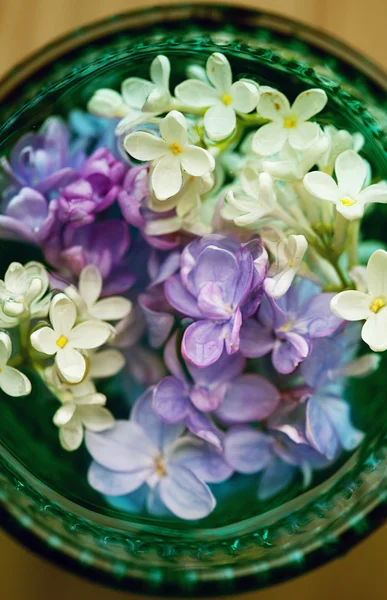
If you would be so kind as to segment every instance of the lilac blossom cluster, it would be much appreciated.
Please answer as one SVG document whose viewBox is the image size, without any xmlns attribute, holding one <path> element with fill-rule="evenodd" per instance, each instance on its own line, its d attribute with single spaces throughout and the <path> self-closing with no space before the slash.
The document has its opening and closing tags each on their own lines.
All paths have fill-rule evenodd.
<svg viewBox="0 0 387 600">
<path fill-rule="evenodd" d="M 366 268 L 358 264 L 353 245 L 355 230 L 352 223 L 363 214 L 367 203 L 387 201 L 386 184 L 371 185 L 365 161 L 356 151 L 362 146 L 359 137 L 310 121 L 327 103 L 323 89 L 301 93 L 291 106 L 283 93 L 246 79 L 234 82 L 227 57 L 215 52 L 197 78 L 178 84 L 173 97 L 169 89 L 169 59 L 159 55 L 151 65 L 151 82 L 134 77 L 123 82 L 121 91 L 99 89 L 89 102 L 90 114 L 75 110 L 67 122 L 51 116 L 37 133 L 26 133 L 0 162 L 4 176 L 0 222 L 0 238 L 33 244 L 42 252 L 42 263 L 11 264 L 0 283 L 0 389 L 10 396 L 24 396 L 32 390 L 28 378 L 13 366 L 13 331 L 28 331 L 24 352 L 60 405 L 53 418 L 62 447 L 73 452 L 84 440 L 92 460 L 88 473 L 89 484 L 112 502 L 116 496 L 132 508 L 191 520 L 204 518 L 215 509 L 217 486 L 237 474 L 256 475 L 256 498 L 264 503 L 286 489 L 297 476 L 308 487 L 315 471 L 329 467 L 345 452 L 357 448 L 364 434 L 352 424 L 350 403 L 345 399 L 347 378 L 366 376 L 378 367 L 376 354 L 357 356 L 361 335 L 373 350 L 385 350 L 384 286 L 387 270 L 386 252 L 373 253 Z M 135 380 L 138 398 L 128 408 L 129 420 L 115 420 L 98 381 L 121 376 L 120 385 L 130 387 Z M 348 259 L 347 271 L 342 267 L 344 253 Z M 355 320 L 366 320 L 361 331 Z M 349 177 L 357 169 L 356 182 Z"/>
</svg>

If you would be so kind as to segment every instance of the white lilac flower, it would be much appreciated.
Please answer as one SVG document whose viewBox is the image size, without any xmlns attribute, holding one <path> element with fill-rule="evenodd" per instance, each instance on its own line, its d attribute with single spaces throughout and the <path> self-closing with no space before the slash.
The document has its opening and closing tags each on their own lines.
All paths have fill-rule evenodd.
<svg viewBox="0 0 387 600">
<path fill-rule="evenodd" d="M 107 88 L 102 88 L 97 90 L 89 101 L 87 106 L 89 112 L 97 116 L 108 118 L 122 118 L 126 116 L 130 109 L 125 103 L 121 94 L 113 89 Z"/>
<path fill-rule="evenodd" d="M 228 60 L 223 54 L 214 53 L 207 60 L 206 70 L 209 83 L 195 79 L 189 79 L 178 85 L 175 91 L 176 98 L 189 107 L 197 109 L 207 109 L 204 118 L 204 127 L 209 138 L 214 141 L 220 141 L 231 135 L 236 126 L 236 115 L 248 114 L 256 108 L 259 98 L 258 86 L 252 81 L 242 80 L 232 83 L 232 71 Z"/>
<path fill-rule="evenodd" d="M 302 235 L 291 235 L 287 237 L 281 232 L 273 229 L 272 232 L 266 234 L 262 232 L 265 245 L 274 257 L 274 261 L 269 270 L 268 275 L 264 283 L 265 292 L 277 300 L 286 293 L 290 287 L 294 278 L 302 266 L 302 261 L 308 247 L 307 239 Z"/>
<path fill-rule="evenodd" d="M 383 250 L 376 250 L 369 259 L 366 271 L 366 275 L 367 291 L 347 290 L 340 293 L 334 296 L 331 301 L 331 310 L 337 316 L 348 321 L 352 321 L 365 320 L 361 334 L 362 338 L 369 346 L 373 350 L 379 352 L 387 349 L 387 252 Z"/>
<path fill-rule="evenodd" d="M 80 383 L 86 374 L 87 364 L 84 355 L 79 351 L 93 349 L 101 346 L 107 342 L 111 334 L 111 329 L 109 325 L 98 320 L 87 320 L 75 326 L 77 315 L 75 304 L 63 293 L 55 295 L 51 302 L 49 314 L 52 327 L 46 326 L 38 329 L 31 334 L 31 344 L 38 351 L 51 356 L 55 356 L 55 363 L 62 378 L 69 383 Z"/>
<path fill-rule="evenodd" d="M 305 176 L 303 182 L 306 189 L 317 198 L 331 202 L 336 205 L 336 209 L 348 220 L 360 219 L 363 216 L 366 205 L 370 203 L 387 203 L 387 184 L 383 182 L 366 187 L 362 190 L 367 174 L 367 167 L 365 162 L 354 150 L 348 150 L 339 155 L 335 163 L 335 170 L 337 182 L 329 175 L 320 171 L 313 171 Z"/>
<path fill-rule="evenodd" d="M 228 205 L 222 209 L 222 217 L 228 220 L 233 220 L 236 225 L 241 226 L 251 225 L 274 210 L 276 205 L 276 197 L 273 184 L 273 180 L 269 174 L 264 172 L 260 173 L 254 168 L 248 166 L 241 172 L 241 190 L 231 190 L 227 193 L 226 198 Z"/>
<path fill-rule="evenodd" d="M 65 294 L 76 304 L 78 315 L 78 319 L 83 321 L 90 319 L 95 319 L 103 321 L 114 321 L 123 319 L 128 315 L 132 307 L 131 302 L 126 298 L 119 296 L 112 296 L 100 299 L 103 284 L 103 280 L 99 268 L 93 265 L 87 265 L 81 272 L 79 277 L 78 290 L 73 286 L 66 287 Z"/>
<path fill-rule="evenodd" d="M 4 332 L 0 332 L 0 389 L 9 396 L 16 397 L 27 395 L 31 392 L 31 384 L 28 378 L 23 373 L 7 364 L 11 358 L 12 352 L 12 343 L 9 335 Z"/>
<path fill-rule="evenodd" d="M 24 266 L 17 262 L 12 262 L 5 273 L 4 280 L 0 280 L 0 300 L 4 314 L 9 317 L 19 317 L 28 311 L 33 303 L 35 304 L 35 312 L 39 312 L 39 301 L 45 293 L 48 287 L 48 277 L 47 272 L 44 266 L 37 262 L 29 262 Z"/>
<path fill-rule="evenodd" d="M 59 429 L 59 436 L 60 442 L 63 448 L 68 451 L 73 451 L 79 448 L 83 440 L 85 429 L 94 432 L 101 432 L 114 427 L 114 418 L 108 409 L 105 408 L 106 398 L 104 394 L 98 393 L 93 383 L 89 381 L 87 382 L 72 386 L 67 388 L 67 393 L 62 394 L 62 405 L 56 412 L 53 418 L 53 422 Z"/>
<path fill-rule="evenodd" d="M 139 161 L 152 161 L 151 183 L 157 199 L 164 200 L 170 198 L 179 192 L 183 183 L 183 171 L 194 177 L 201 177 L 214 170 L 215 162 L 211 154 L 204 149 L 188 143 L 188 135 L 186 119 L 180 112 L 173 110 L 160 122 L 160 131 L 162 138 L 147 132 L 134 132 L 126 137 L 124 144 L 129 154 Z"/>
<path fill-rule="evenodd" d="M 253 139 L 253 152 L 263 156 L 270 156 L 280 151 L 287 140 L 295 150 L 304 150 L 313 144 L 317 139 L 320 133 L 319 124 L 307 121 L 323 109 L 327 101 L 327 97 L 323 89 L 309 89 L 298 95 L 291 107 L 285 95 L 278 91 L 271 90 L 261 93 L 258 110 L 260 116 L 273 121 L 259 128 Z"/>
<path fill-rule="evenodd" d="M 303 178 L 318 161 L 329 148 L 330 145 L 328 137 L 324 135 L 320 135 L 317 139 L 308 149 L 301 151 L 297 151 L 286 142 L 281 152 L 278 160 L 262 160 L 262 170 L 266 171 L 275 179 L 287 182 L 292 183 L 302 180 Z"/>
<path fill-rule="evenodd" d="M 333 173 L 335 162 L 338 156 L 345 151 L 351 149 L 357 152 L 360 151 L 364 144 L 364 139 L 363 135 L 359 133 L 351 134 L 345 130 L 339 130 L 332 125 L 328 125 L 323 128 L 324 134 L 329 139 L 329 145 L 326 150 L 317 162 L 318 169 L 330 175 Z"/>
</svg>

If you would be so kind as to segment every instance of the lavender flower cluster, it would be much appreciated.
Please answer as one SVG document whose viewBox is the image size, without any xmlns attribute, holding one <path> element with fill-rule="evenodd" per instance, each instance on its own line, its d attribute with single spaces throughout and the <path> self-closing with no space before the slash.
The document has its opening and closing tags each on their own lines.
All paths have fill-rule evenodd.
<svg viewBox="0 0 387 600">
<path fill-rule="evenodd" d="M 338 154 L 335 144 L 354 154 L 353 137 L 348 132 L 326 131 L 308 120 L 327 102 L 322 90 L 313 90 L 315 112 L 308 108 L 309 96 L 296 100 L 292 108 L 281 93 L 247 80 L 232 83 L 228 60 L 216 53 L 199 81 L 188 80 L 177 87 L 174 98 L 169 91 L 169 60 L 159 56 L 152 65 L 151 81 L 139 87 L 146 94 L 140 103 L 136 77 L 123 82 L 122 95 L 113 90 L 99 90 L 88 105 L 94 115 L 75 110 L 66 122 L 51 116 L 37 133 L 25 134 L 1 163 L 4 179 L 0 220 L 0 238 L 27 242 L 41 249 L 43 263 L 11 264 L 0 286 L 0 387 L 10 396 L 28 395 L 32 387 L 25 375 L 13 367 L 12 333 L 27 326 L 30 362 L 61 405 L 53 417 L 63 449 L 76 450 L 84 439 L 92 460 L 88 475 L 89 484 L 107 497 L 125 497 L 128 505 L 159 515 L 172 514 L 183 519 L 201 519 L 215 509 L 214 486 L 231 478 L 234 473 L 256 475 L 257 498 L 263 502 L 281 492 L 301 473 L 305 487 L 312 481 L 313 471 L 326 468 L 361 442 L 364 434 L 353 425 L 345 391 L 348 377 L 364 377 L 378 366 L 373 353 L 357 358 L 361 328 L 354 321 L 368 317 L 333 308 L 340 295 L 366 293 L 349 289 L 365 279 L 365 267 L 356 266 L 350 284 L 339 263 L 343 216 L 339 212 L 336 233 L 329 241 L 337 250 L 331 265 L 322 252 L 333 230 L 320 224 L 321 240 L 311 214 L 323 219 L 316 198 L 312 201 L 301 181 L 314 164 L 322 164 L 326 177 Z M 117 376 L 123 369 L 143 390 L 130 409 L 129 420 L 117 420 L 105 406 L 108 399 L 98 389 L 98 379 Z M 204 124 L 201 141 L 179 110 L 198 115 Z M 232 136 L 238 127 L 260 126 L 253 141 Z M 384 295 L 368 301 L 370 318 L 385 307 Z M 337 196 L 345 210 L 352 207 L 349 188 Z M 324 212 L 333 221 L 333 198 L 324 198 Z M 379 187 L 374 193 L 380 202 L 386 189 Z M 258 118 L 245 119 L 258 106 Z M 309 201 L 309 213 L 299 211 Z"/>
</svg>

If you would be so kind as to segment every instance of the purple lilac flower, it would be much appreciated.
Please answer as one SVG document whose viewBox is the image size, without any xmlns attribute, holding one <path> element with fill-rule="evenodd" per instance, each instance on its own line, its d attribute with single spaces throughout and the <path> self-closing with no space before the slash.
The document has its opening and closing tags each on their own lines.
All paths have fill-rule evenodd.
<svg viewBox="0 0 387 600">
<path fill-rule="evenodd" d="M 86 437 L 87 448 L 94 460 L 88 474 L 89 483 L 96 490 L 108 496 L 121 496 L 129 494 L 144 485 L 148 487 L 147 498 L 147 507 L 150 512 L 162 502 L 174 515 L 187 520 L 204 518 L 213 511 L 216 503 L 215 499 L 204 479 L 210 482 L 220 482 L 231 476 L 232 470 L 215 450 L 203 444 L 199 446 L 188 438 L 178 438 L 184 432 L 184 424 L 166 424 L 152 411 L 152 387 L 135 402 L 130 421 L 117 421 L 114 428 L 108 432 L 100 434 L 90 432 Z"/>
<path fill-rule="evenodd" d="M 66 226 L 62 235 L 53 235 L 44 247 L 47 261 L 58 269 L 57 279 L 62 278 L 67 284 L 73 280 L 77 280 L 83 268 L 89 264 L 97 265 L 104 280 L 103 296 L 122 293 L 131 287 L 136 277 L 129 271 L 125 257 L 130 245 L 129 228 L 125 222 L 118 220 L 108 220 L 74 228 L 70 225 Z M 60 288 L 60 280 L 56 283 Z"/>
<path fill-rule="evenodd" d="M 286 432 L 295 442 L 309 443 L 330 460 L 337 458 L 342 449 L 350 451 L 359 445 L 365 435 L 351 423 L 350 406 L 344 398 L 345 380 L 348 376 L 361 377 L 371 372 L 377 367 L 378 357 L 373 354 L 366 355 L 356 360 L 351 360 L 359 345 L 360 329 L 357 324 L 351 323 L 343 327 L 330 337 L 316 340 L 310 355 L 301 366 L 301 374 L 305 384 L 300 388 L 298 399 L 296 395 L 297 389 L 293 391 L 293 399 L 283 405 L 270 421 L 270 427 Z"/>
<path fill-rule="evenodd" d="M 28 187 L 45 194 L 53 190 L 58 190 L 76 177 L 74 169 L 78 159 L 76 155 L 72 155 L 69 150 L 69 131 L 66 125 L 58 118 L 53 117 L 47 119 L 38 133 L 29 133 L 19 139 L 11 152 L 10 161 L 4 158 L 1 159 L 1 164 L 11 181 L 10 189 L 6 191 L 6 197 L 10 198 L 19 190 L 24 187 Z"/>
<path fill-rule="evenodd" d="M 243 425 L 233 427 L 227 432 L 224 442 L 224 454 L 227 461 L 235 471 L 245 474 L 261 473 L 257 492 L 259 500 L 265 500 L 274 496 L 286 488 L 290 483 L 299 469 L 303 473 L 305 487 L 310 483 L 312 470 L 325 467 L 328 463 L 318 452 L 306 444 L 296 444 L 286 435 L 280 432 L 266 432 Z"/>
<path fill-rule="evenodd" d="M 198 368 L 191 364 L 186 364 L 191 381 L 185 373 L 177 355 L 177 334 L 174 334 L 168 342 L 165 348 L 164 357 L 165 363 L 172 375 L 161 380 L 155 388 L 153 399 L 153 407 L 156 413 L 165 421 L 169 423 L 185 422 L 188 429 L 195 435 L 205 440 L 220 449 L 222 448 L 223 433 L 214 423 L 209 413 L 216 409 L 223 401 L 227 388 L 227 384 L 240 376 L 245 366 L 245 360 L 240 354 L 228 355 L 225 351 L 216 364 L 203 368 Z"/>
<path fill-rule="evenodd" d="M 289 374 L 308 356 L 312 348 L 312 340 L 331 335 L 343 322 L 330 311 L 330 301 L 334 294 L 324 293 L 319 293 L 319 288 L 314 284 L 304 279 L 297 279 L 287 293 L 277 301 L 265 295 L 259 308 L 256 318 L 252 318 L 244 322 L 241 331 L 241 351 L 246 357 L 255 358 L 263 356 L 271 352 L 272 364 L 280 374 Z"/>
<path fill-rule="evenodd" d="M 179 274 L 168 279 L 165 284 L 165 292 L 167 299 L 174 308 L 185 316 L 193 318 L 195 322 L 188 327 L 183 337 L 182 350 L 184 358 L 199 367 L 206 367 L 216 362 L 221 357 L 224 347 L 229 355 L 239 350 L 239 333 L 243 320 L 255 312 L 262 295 L 262 284 L 266 271 L 267 259 L 259 240 L 255 240 L 242 246 L 239 241 L 216 234 L 206 236 L 189 244 L 182 252 Z"/>
<path fill-rule="evenodd" d="M 8 203 L 4 210 L 4 214 L 0 215 L 0 237 L 4 239 L 13 239 L 24 240 L 36 244 L 42 244 L 50 235 L 54 228 L 56 217 L 56 208 L 54 203 L 50 205 L 42 193 L 30 187 L 23 187 Z"/>
<path fill-rule="evenodd" d="M 118 159 L 129 165 L 128 155 L 124 152 L 120 150 L 120 145 L 115 134 L 115 129 L 118 119 L 109 119 L 95 116 L 85 111 L 75 109 L 70 112 L 68 123 L 69 129 L 71 134 L 70 147 L 71 152 L 76 155 L 80 152 L 87 152 L 91 153 L 99 148 L 103 147 L 109 150 Z"/>
<path fill-rule="evenodd" d="M 123 163 L 115 158 L 107 148 L 99 148 L 84 162 L 79 174 L 79 178 L 63 188 L 57 201 L 57 213 L 59 220 L 65 223 L 71 223 L 75 226 L 85 225 L 94 221 L 97 213 L 107 210 L 118 197 L 127 169 Z"/>
</svg>

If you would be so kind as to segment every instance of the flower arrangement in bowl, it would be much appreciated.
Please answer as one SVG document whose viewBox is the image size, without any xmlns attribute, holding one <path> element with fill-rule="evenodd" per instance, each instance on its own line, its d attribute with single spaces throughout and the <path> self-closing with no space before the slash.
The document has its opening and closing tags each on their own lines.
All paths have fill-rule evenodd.
<svg viewBox="0 0 387 600">
<path fill-rule="evenodd" d="M 321 547 L 335 546 L 350 522 L 357 523 L 385 493 L 383 470 L 386 415 L 380 361 L 387 346 L 387 254 L 380 224 L 387 199 L 386 167 L 381 127 L 346 90 L 334 97 L 332 79 L 297 64 L 264 49 L 268 39 L 252 42 L 252 13 L 243 13 L 251 46 L 239 42 L 240 31 L 218 38 L 199 9 L 192 9 L 200 31 L 186 36 L 173 33 L 173 8 L 166 12 L 165 32 L 147 31 L 159 46 L 113 37 L 98 51 L 90 41 L 92 67 L 82 67 L 68 82 L 62 72 L 53 85 L 15 109 L 3 126 L 0 233 L 3 245 L 0 290 L 0 378 L 2 417 L 0 425 L 7 510 L 54 549 L 103 574 L 169 594 L 216 589 L 221 578 L 258 585 L 270 571 L 277 580 L 290 564 L 302 563 Z M 12 471 L 27 494 L 10 509 Z M 340 500 L 355 482 L 358 492 L 353 500 Z M 286 43 L 272 36 L 286 56 Z M 370 94 L 370 105 L 377 113 L 377 100 Z M 226 10 L 217 9 L 219 18 L 228 19 Z M 318 512 L 328 522 L 316 525 Z M 136 60 L 126 60 L 128 47 Z"/>
</svg>

